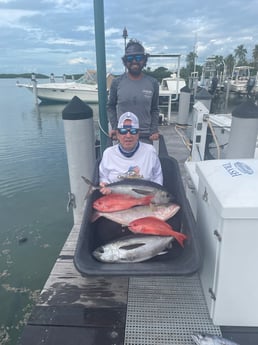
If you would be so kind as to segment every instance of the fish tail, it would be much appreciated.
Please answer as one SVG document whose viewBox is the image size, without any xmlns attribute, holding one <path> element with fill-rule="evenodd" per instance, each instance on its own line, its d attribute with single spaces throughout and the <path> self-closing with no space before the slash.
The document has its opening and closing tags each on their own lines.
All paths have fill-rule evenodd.
<svg viewBox="0 0 258 345">
<path fill-rule="evenodd" d="M 182 233 L 178 232 L 174 231 L 176 232 L 173 231 L 173 235 L 174 237 L 179 243 L 183 248 L 184 246 L 184 240 L 188 239 L 187 238 L 187 236 Z"/>
<path fill-rule="evenodd" d="M 84 200 L 85 200 L 92 194 L 94 190 L 99 189 L 99 187 L 94 186 L 94 185 L 90 180 L 83 176 L 80 177 L 84 180 L 85 183 L 89 185 L 89 188 L 85 196 Z"/>
</svg>

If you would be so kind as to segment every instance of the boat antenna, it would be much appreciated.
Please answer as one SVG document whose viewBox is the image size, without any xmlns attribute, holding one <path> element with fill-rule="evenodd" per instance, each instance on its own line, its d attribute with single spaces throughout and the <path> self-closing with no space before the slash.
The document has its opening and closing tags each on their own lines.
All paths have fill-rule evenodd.
<svg viewBox="0 0 258 345">
<path fill-rule="evenodd" d="M 122 36 L 124 39 L 124 50 L 126 50 L 126 42 L 128 35 L 128 33 L 126 27 L 124 27 L 123 31 L 123 35 Z"/>
<path fill-rule="evenodd" d="M 123 31 L 123 35 L 122 36 L 124 39 L 124 55 L 126 51 L 126 42 L 128 35 L 128 33 L 126 27 L 124 27 Z M 125 68 L 125 73 L 127 69 L 126 70 L 126 65 Z"/>
<path fill-rule="evenodd" d="M 196 71 L 196 66 L 197 52 L 197 31 L 195 34 L 195 40 L 193 49 L 194 53 L 194 76 Z"/>
</svg>

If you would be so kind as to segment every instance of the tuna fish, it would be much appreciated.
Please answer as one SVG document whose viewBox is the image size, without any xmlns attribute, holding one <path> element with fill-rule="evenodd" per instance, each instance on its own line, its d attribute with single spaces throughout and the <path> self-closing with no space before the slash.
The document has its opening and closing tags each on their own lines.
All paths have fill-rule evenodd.
<svg viewBox="0 0 258 345">
<path fill-rule="evenodd" d="M 137 198 L 141 198 L 145 195 L 153 195 L 152 203 L 157 204 L 166 204 L 175 200 L 174 196 L 173 196 L 162 186 L 154 182 L 149 181 L 140 179 L 124 179 L 124 180 L 112 183 L 106 186 L 111 189 L 111 193 L 121 194 L 125 194 L 130 195 Z M 102 188 L 98 186 L 94 186 L 92 182 L 86 178 L 82 176 L 83 180 L 90 186 L 85 198 L 87 198 L 93 191 Z"/>
<path fill-rule="evenodd" d="M 152 217 L 145 217 L 138 219 L 135 220 L 129 223 L 128 226 L 129 230 L 133 232 L 133 233 L 142 234 L 152 235 L 167 236 L 171 236 L 175 238 L 183 248 L 184 246 L 184 241 L 187 237 L 183 234 L 174 230 L 169 224 L 155 217 L 150 216 Z"/>
<path fill-rule="evenodd" d="M 196 345 L 239 345 L 237 343 L 219 336 L 215 335 L 211 335 L 205 334 L 207 335 L 201 334 L 197 334 L 195 335 L 191 335 L 192 340 L 194 341 Z"/>
<path fill-rule="evenodd" d="M 109 263 L 133 263 L 145 261 L 154 257 L 158 255 L 166 254 L 168 249 L 172 247 L 172 238 L 163 236 L 144 236 L 127 236 L 104 245 L 99 247 L 93 251 L 93 256 L 98 260 L 102 262 Z"/>
<path fill-rule="evenodd" d="M 93 202 L 93 208 L 101 212 L 111 212 L 125 210 L 138 205 L 148 205 L 151 203 L 152 197 L 151 195 L 139 198 L 136 198 L 132 196 L 124 194 L 108 194 L 110 195 L 106 195 L 99 198 Z"/>
<path fill-rule="evenodd" d="M 152 205 L 136 206 L 130 209 L 114 212 L 101 212 L 97 211 L 93 213 L 92 223 L 100 217 L 104 217 L 111 220 L 115 222 L 126 226 L 131 222 L 137 219 L 149 216 L 153 216 L 164 221 L 165 221 L 172 217 L 179 211 L 180 207 L 178 204 L 171 203 L 167 205 Z"/>
</svg>

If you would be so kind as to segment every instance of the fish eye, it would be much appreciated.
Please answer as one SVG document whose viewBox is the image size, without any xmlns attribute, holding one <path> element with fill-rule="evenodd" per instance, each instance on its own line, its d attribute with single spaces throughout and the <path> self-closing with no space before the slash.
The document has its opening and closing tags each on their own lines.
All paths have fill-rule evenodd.
<svg viewBox="0 0 258 345">
<path fill-rule="evenodd" d="M 104 252 L 104 248 L 102 247 L 99 248 L 99 253 L 103 254 Z"/>
</svg>

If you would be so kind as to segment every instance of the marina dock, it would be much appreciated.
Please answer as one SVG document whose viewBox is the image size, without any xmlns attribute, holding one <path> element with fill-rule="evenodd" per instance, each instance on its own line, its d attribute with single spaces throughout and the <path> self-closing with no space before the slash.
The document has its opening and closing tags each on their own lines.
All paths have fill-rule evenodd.
<svg viewBox="0 0 258 345">
<path fill-rule="evenodd" d="M 199 333 L 206 333 L 223 336 L 237 342 L 241 345 L 258 345 L 258 333 L 256 328 L 242 327 L 223 327 L 215 326 L 210 318 L 203 294 L 198 272 L 190 276 L 138 277 L 82 277 L 75 267 L 73 261 L 74 253 L 81 224 L 75 224 L 72 229 L 61 251 L 20 338 L 18 345 L 32 345 L 41 344 L 52 345 L 56 344 L 69 345 L 123 345 L 194 345 L 190 334 Z M 183 136 L 184 131 L 173 124 L 168 126 L 161 126 L 160 131 L 163 135 L 166 143 L 169 155 L 177 159 L 184 179 L 184 162 L 190 154 Z"/>
</svg>

